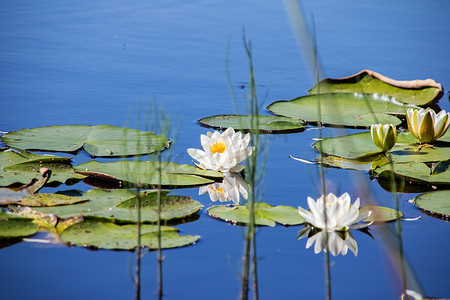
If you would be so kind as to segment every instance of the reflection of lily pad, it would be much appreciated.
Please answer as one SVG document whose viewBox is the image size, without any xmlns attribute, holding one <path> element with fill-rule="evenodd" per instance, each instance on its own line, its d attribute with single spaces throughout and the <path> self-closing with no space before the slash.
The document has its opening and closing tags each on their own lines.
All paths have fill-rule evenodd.
<svg viewBox="0 0 450 300">
<path fill-rule="evenodd" d="M 406 115 L 406 109 L 412 106 L 396 102 L 392 102 L 388 99 L 368 94 L 354 94 L 336 93 L 334 94 L 325 94 L 304 96 L 288 101 L 277 101 L 269 105 L 267 109 L 278 115 L 304 120 L 308 122 L 321 122 L 327 124 L 345 126 L 368 127 L 372 124 L 379 123 L 399 125 L 402 121 L 390 114 Z"/>
<path fill-rule="evenodd" d="M 90 201 L 73 205 L 37 208 L 34 209 L 42 212 L 54 214 L 61 218 L 65 218 L 78 215 L 82 215 L 86 218 L 93 219 L 108 219 L 117 222 L 136 222 L 138 219 L 136 204 L 137 199 L 135 191 L 131 190 L 109 190 L 93 189 L 86 192 L 82 193 L 83 198 L 88 198 Z M 192 215 L 201 209 L 202 205 L 197 201 L 185 196 L 167 195 L 169 191 L 161 191 L 161 202 L 162 206 L 161 217 L 162 220 L 167 220 L 183 218 Z M 150 191 L 141 193 L 141 222 L 156 222 L 158 218 L 157 211 L 157 191 Z"/>
<path fill-rule="evenodd" d="M 10 215 L 4 211 L 5 210 L 0 209 L 0 238 L 8 238 L 17 237 L 28 236 L 32 235 L 37 232 L 39 225 L 32 222 L 32 219 L 20 217 L 21 216 L 16 216 Z"/>
<path fill-rule="evenodd" d="M 110 223 L 95 221 L 85 221 L 71 226 L 62 232 L 60 236 L 63 241 L 75 245 L 85 247 L 92 247 L 104 249 L 127 250 L 131 250 L 137 247 L 137 225 L 118 225 Z M 161 226 L 161 245 L 162 249 L 180 247 L 195 243 L 201 237 L 188 235 L 180 236 L 176 228 Z M 141 227 L 141 245 L 150 249 L 157 249 L 158 245 L 157 226 L 144 224 Z"/>
<path fill-rule="evenodd" d="M 145 186 L 159 185 L 161 180 L 161 186 L 181 187 L 202 185 L 212 183 L 215 181 L 208 178 L 223 178 L 223 173 L 210 170 L 204 170 L 188 165 L 181 165 L 169 162 L 161 162 L 161 179 L 157 170 L 159 167 L 159 162 L 141 161 L 120 161 L 104 163 L 93 161 L 75 166 L 77 172 L 85 175 L 103 178 L 130 183 L 139 183 Z"/>
<path fill-rule="evenodd" d="M 450 190 L 443 190 L 441 191 L 435 191 L 422 194 L 417 196 L 414 201 L 415 205 L 421 209 L 431 214 L 431 216 L 447 220 L 450 220 Z"/>
<path fill-rule="evenodd" d="M 1 137 L 2 141 L 9 146 L 19 149 L 29 149 L 53 151 L 73 152 L 82 147 L 93 156 L 124 156 L 145 154 L 157 152 L 169 147 L 169 140 L 153 133 L 127 128 L 123 128 L 107 125 L 90 126 L 84 125 L 64 125 L 58 126 L 42 127 L 9 132 Z"/>
<path fill-rule="evenodd" d="M 258 128 L 261 133 L 278 133 L 296 131 L 303 129 L 306 125 L 305 123 L 299 120 L 285 117 L 269 116 L 260 115 L 258 118 Z M 239 130 L 250 131 L 252 128 L 252 117 L 245 115 L 218 115 L 199 119 L 198 121 L 200 124 L 217 129 L 225 129 L 229 127 Z"/>
<path fill-rule="evenodd" d="M 360 214 L 364 213 L 368 211 L 372 211 L 371 215 L 363 221 L 369 222 L 371 221 L 378 222 L 386 222 L 395 220 L 404 216 L 405 215 L 401 212 L 387 207 L 375 206 L 371 205 L 367 205 L 360 208 Z"/>
<path fill-rule="evenodd" d="M 0 153 L 0 186 L 8 186 L 17 183 L 28 183 L 35 179 L 43 177 L 39 170 L 42 168 L 49 168 L 53 173 L 47 183 L 58 182 L 63 183 L 70 179 L 80 180 L 86 176 L 74 173 L 70 158 L 61 157 L 50 155 L 40 155 L 24 151 L 17 152 L 11 151 L 4 151 Z"/>
<path fill-rule="evenodd" d="M 255 225 L 275 226 L 277 222 L 284 225 L 297 225 L 305 222 L 298 212 L 298 210 L 292 207 L 286 206 L 275 206 L 265 203 L 255 203 Z M 227 221 L 238 223 L 249 223 L 249 215 L 248 204 L 246 205 L 216 206 L 211 207 L 207 210 L 209 215 Z"/>
<path fill-rule="evenodd" d="M 320 147 L 324 153 L 349 159 L 363 159 L 381 152 L 373 143 L 370 132 L 365 132 L 332 138 L 327 138 L 317 142 L 313 145 L 315 149 L 319 151 Z M 425 147 L 416 152 L 418 145 L 414 144 L 418 142 L 418 140 L 408 132 L 404 133 L 399 133 L 398 136 L 396 145 L 390 150 L 394 162 L 407 162 L 412 161 L 431 162 L 450 159 L 450 147 L 445 147 L 438 145 L 433 148 L 427 148 Z"/>
<path fill-rule="evenodd" d="M 399 101 L 406 103 L 423 106 L 435 103 L 442 97 L 443 93 L 442 85 L 437 83 L 433 80 L 429 79 L 425 80 L 397 81 L 370 70 L 365 70 L 348 77 L 336 79 L 327 78 L 321 81 L 309 91 L 310 94 L 325 93 L 374 93 L 394 97 Z"/>
</svg>

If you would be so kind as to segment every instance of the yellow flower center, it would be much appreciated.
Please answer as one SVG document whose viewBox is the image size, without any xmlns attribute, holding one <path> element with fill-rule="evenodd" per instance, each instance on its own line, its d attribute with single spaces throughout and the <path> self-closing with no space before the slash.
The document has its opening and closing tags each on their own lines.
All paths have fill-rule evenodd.
<svg viewBox="0 0 450 300">
<path fill-rule="evenodd" d="M 222 153 L 226 150 L 227 146 L 223 140 L 218 140 L 218 141 L 214 143 L 214 144 L 210 146 L 210 149 L 213 154 L 218 153 Z"/>
<path fill-rule="evenodd" d="M 222 187 L 221 187 L 217 189 L 214 188 L 212 184 L 210 187 L 214 192 L 215 192 L 219 193 L 224 194 L 225 192 Z"/>
</svg>

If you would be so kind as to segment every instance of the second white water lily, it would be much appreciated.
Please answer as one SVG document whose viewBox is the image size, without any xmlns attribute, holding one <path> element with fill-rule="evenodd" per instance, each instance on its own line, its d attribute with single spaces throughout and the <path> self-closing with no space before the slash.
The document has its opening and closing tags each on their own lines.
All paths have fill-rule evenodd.
<svg viewBox="0 0 450 300">
<path fill-rule="evenodd" d="M 308 196 L 307 200 L 310 210 L 309 212 L 301 207 L 298 208 L 300 215 L 304 218 L 306 222 L 317 228 L 329 231 L 339 231 L 351 229 L 360 229 L 368 226 L 372 224 L 372 222 L 366 223 L 359 223 L 371 215 L 371 211 L 361 214 L 359 213 L 360 201 L 358 197 L 352 206 L 349 194 L 345 193 L 339 197 L 335 196 L 333 193 L 329 193 L 326 197 L 322 196 L 316 201 Z"/>
<path fill-rule="evenodd" d="M 236 132 L 231 126 L 222 133 L 215 131 L 214 133 L 208 132 L 207 135 L 201 135 L 201 143 L 204 150 L 190 148 L 187 151 L 189 155 L 199 162 L 197 166 L 203 169 L 208 169 L 224 172 L 239 172 L 243 170 L 244 166 L 240 164 L 245 159 L 252 155 L 253 147 L 249 147 L 250 137 L 249 133 L 243 137 L 241 132 Z"/>
<path fill-rule="evenodd" d="M 450 122 L 450 115 L 443 110 L 436 114 L 436 112 L 429 108 L 425 109 L 421 108 L 420 110 L 408 109 L 406 114 L 407 120 L 408 128 L 411 134 L 415 136 L 421 143 L 429 143 L 434 141 L 444 135 L 448 129 Z"/>
</svg>

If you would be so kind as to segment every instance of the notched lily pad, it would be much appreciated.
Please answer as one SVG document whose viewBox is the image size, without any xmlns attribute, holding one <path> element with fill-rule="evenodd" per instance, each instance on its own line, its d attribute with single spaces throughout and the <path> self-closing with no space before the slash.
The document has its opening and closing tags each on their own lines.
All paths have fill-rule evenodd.
<svg viewBox="0 0 450 300">
<path fill-rule="evenodd" d="M 422 106 L 427 106 L 438 102 L 443 95 L 443 86 L 431 79 L 406 81 L 397 81 L 370 70 L 364 70 L 351 76 L 337 79 L 327 78 L 321 81 L 309 91 L 310 94 L 325 93 L 349 93 L 353 92 L 360 93 L 373 93 L 390 96 L 402 102 Z"/>
<path fill-rule="evenodd" d="M 188 187 L 209 184 L 214 182 L 213 178 L 221 179 L 224 175 L 220 172 L 209 170 L 204 170 L 188 165 L 181 165 L 169 162 L 161 162 L 161 177 L 159 174 L 159 162 L 141 161 L 120 161 L 104 163 L 93 161 L 89 162 L 75 166 L 75 170 L 79 173 L 88 176 L 103 178 L 111 180 L 125 182 L 133 185 L 139 183 L 145 187 L 150 187 L 161 184 L 162 186 L 174 188 L 179 187 Z"/>
<path fill-rule="evenodd" d="M 49 214 L 54 214 L 61 218 L 71 217 L 81 215 L 88 219 L 97 219 L 113 221 L 117 223 L 126 223 L 137 222 L 138 218 L 138 212 L 136 208 L 137 198 L 135 191 L 131 190 L 107 190 L 93 189 L 81 194 L 83 197 L 89 199 L 89 201 L 73 205 L 37 208 L 34 209 Z M 194 214 L 201 209 L 202 205 L 197 201 L 187 196 L 167 195 L 169 191 L 161 191 L 161 220 L 166 221 L 185 218 Z M 157 191 L 147 191 L 141 193 L 141 222 L 153 223 L 157 221 L 158 217 L 157 210 Z"/>
<path fill-rule="evenodd" d="M 448 221 L 450 220 L 450 190 L 443 190 L 441 191 L 435 191 L 422 194 L 415 197 L 414 202 L 415 205 L 428 214 L 434 217 L 442 219 Z"/>
<path fill-rule="evenodd" d="M 303 120 L 314 123 L 320 122 L 325 124 L 339 126 L 363 128 L 367 128 L 374 124 L 378 123 L 399 125 L 402 121 L 393 115 L 405 115 L 407 108 L 416 106 L 411 105 L 407 105 L 397 101 L 393 101 L 390 97 L 385 98 L 377 95 L 352 93 L 332 93 L 328 94 L 311 95 L 299 97 L 289 101 L 283 100 L 277 101 L 269 105 L 267 109 L 277 115 Z"/>
<path fill-rule="evenodd" d="M 269 116 L 262 115 L 258 116 L 258 126 L 257 130 L 261 133 L 279 133 L 298 132 L 302 130 L 306 127 L 306 123 L 300 120 L 286 117 Z M 250 131 L 255 125 L 252 126 L 252 118 L 257 118 L 246 115 L 216 115 L 209 117 L 203 118 L 197 121 L 202 125 L 221 130 L 231 127 L 237 130 Z"/>
<path fill-rule="evenodd" d="M 137 229 L 136 225 L 118 225 L 111 223 L 95 221 L 91 220 L 78 223 L 64 230 L 60 236 L 62 241 L 75 245 L 83 247 L 92 247 L 102 249 L 127 250 L 133 250 L 137 245 Z M 196 243 L 195 242 L 201 237 L 196 235 L 195 236 L 189 235 L 180 236 L 176 228 L 165 226 L 161 226 L 161 245 L 162 249 L 181 247 Z M 152 250 L 157 249 L 158 245 L 157 226 L 155 225 L 141 224 L 141 246 L 147 247 Z"/>
<path fill-rule="evenodd" d="M 73 152 L 83 147 L 84 150 L 94 156 L 109 157 L 139 155 L 152 153 L 163 150 L 169 147 L 170 141 L 167 139 L 151 132 L 105 125 L 90 126 L 84 125 L 62 125 L 19 130 L 10 132 L 2 136 L 1 139 L 7 145 L 18 149 L 39 150 L 69 152 Z"/>
<path fill-rule="evenodd" d="M 313 144 L 313 147 L 318 151 L 322 150 L 323 153 L 348 159 L 355 159 L 367 161 L 367 158 L 371 156 L 377 160 L 377 154 L 382 154 L 372 141 L 370 131 L 332 138 L 326 138 Z M 393 148 L 389 151 L 394 162 L 407 162 L 412 161 L 429 162 L 433 162 L 450 159 L 450 147 L 443 146 L 436 144 L 435 148 L 423 148 L 418 150 L 418 140 L 408 132 L 398 133 L 397 142 Z"/>
<path fill-rule="evenodd" d="M 427 164 L 416 161 L 406 163 L 394 163 L 393 168 L 388 164 L 375 168 L 373 171 L 374 176 L 378 179 L 391 180 L 392 171 L 397 182 L 395 183 L 402 185 L 402 181 L 412 184 L 425 186 L 426 185 L 434 189 L 438 187 L 443 188 L 450 187 L 450 170 L 444 167 L 444 165 L 448 165 L 449 161 L 438 162 L 433 171 Z"/>
<path fill-rule="evenodd" d="M 44 168 L 51 170 L 51 175 L 47 182 L 48 183 L 70 183 L 71 180 L 82 180 L 85 176 L 75 173 L 71 164 L 71 158 L 61 157 L 50 155 L 40 155 L 24 151 L 4 151 L 0 153 L 0 186 L 9 186 L 15 184 L 27 184 L 32 185 L 33 181 L 39 180 L 43 176 L 39 171 Z"/>
<path fill-rule="evenodd" d="M 274 226 L 278 223 L 285 225 L 297 225 L 305 222 L 298 212 L 298 210 L 292 207 L 286 206 L 275 206 L 265 203 L 255 203 L 255 224 L 265 226 Z M 247 203 L 246 205 L 235 205 L 227 206 L 223 205 L 210 207 L 207 211 L 210 216 L 224 220 L 228 222 L 249 224 L 249 207 Z"/>
<path fill-rule="evenodd" d="M 74 197 L 60 194 L 44 193 L 26 195 L 19 199 L 8 199 L 7 197 L 3 197 L 0 192 L 0 205 L 20 205 L 34 207 L 46 207 L 53 206 L 68 205 L 80 203 L 84 202 L 89 201 L 89 199 L 80 197 Z"/>
</svg>

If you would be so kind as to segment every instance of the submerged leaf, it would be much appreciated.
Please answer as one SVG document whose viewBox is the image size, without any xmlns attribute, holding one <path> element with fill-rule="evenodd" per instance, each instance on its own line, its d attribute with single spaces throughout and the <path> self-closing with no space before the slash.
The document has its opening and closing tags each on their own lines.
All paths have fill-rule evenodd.
<svg viewBox="0 0 450 300">
<path fill-rule="evenodd" d="M 88 126 L 86 125 L 64 125 L 60 126 L 40 127 L 9 132 L 1 137 L 2 141 L 9 146 L 19 149 L 42 150 L 52 151 L 73 152 L 83 147 L 89 153 L 94 156 L 110 157 L 117 156 L 126 156 L 146 154 L 157 152 L 169 147 L 170 140 L 153 133 L 127 128 L 123 128 L 107 125 Z"/>
<path fill-rule="evenodd" d="M 309 91 L 310 94 L 325 93 L 375 93 L 381 95 L 386 95 L 392 97 L 402 102 L 421 106 L 430 105 L 437 102 L 443 95 L 443 85 L 436 83 L 433 79 L 405 81 L 398 81 L 369 70 L 365 70 L 348 77 L 335 79 L 327 78 L 321 81 Z"/>
<path fill-rule="evenodd" d="M 133 250 L 137 245 L 137 225 L 118 225 L 111 223 L 95 221 L 85 221 L 71 226 L 62 232 L 60 236 L 63 241 L 75 245 L 83 247 L 93 247 L 103 249 L 128 250 Z M 161 248 L 165 249 L 186 246 L 194 243 L 201 237 L 188 235 L 180 236 L 177 229 L 172 227 L 161 226 Z M 141 224 L 141 245 L 150 249 L 158 249 L 158 229 L 157 225 L 153 225 Z"/>
<path fill-rule="evenodd" d="M 203 118 L 197 121 L 201 124 L 216 129 L 224 129 L 231 127 L 237 130 L 249 131 L 253 130 L 257 130 L 261 133 L 276 133 L 297 132 L 306 127 L 306 123 L 296 119 L 284 117 L 270 116 L 261 115 L 257 116 L 237 115 L 217 115 L 209 117 Z M 255 118 L 258 118 L 258 128 L 252 128 L 257 125 L 251 122 L 255 122 Z"/>
</svg>

